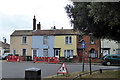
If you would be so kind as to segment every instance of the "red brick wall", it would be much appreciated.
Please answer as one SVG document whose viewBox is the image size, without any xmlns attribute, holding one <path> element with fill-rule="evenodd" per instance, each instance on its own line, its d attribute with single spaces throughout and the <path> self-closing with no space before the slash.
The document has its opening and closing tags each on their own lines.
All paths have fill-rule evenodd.
<svg viewBox="0 0 120 80">
<path fill-rule="evenodd" d="M 95 37 L 95 44 L 90 44 L 90 36 L 86 35 L 83 36 L 83 37 L 85 44 L 85 60 L 88 61 L 89 59 L 88 60 L 89 55 L 90 54 L 88 54 L 91 49 L 94 48 L 97 52 L 98 57 L 96 58 L 100 58 L 100 53 L 101 55 L 100 51 L 101 53 L 100 49 L 101 51 L 100 47 L 101 49 L 101 43 L 100 39 L 96 39 Z M 78 36 L 77 39 L 77 47 L 82 48 L 82 42 L 80 43 L 78 43 Z"/>
</svg>

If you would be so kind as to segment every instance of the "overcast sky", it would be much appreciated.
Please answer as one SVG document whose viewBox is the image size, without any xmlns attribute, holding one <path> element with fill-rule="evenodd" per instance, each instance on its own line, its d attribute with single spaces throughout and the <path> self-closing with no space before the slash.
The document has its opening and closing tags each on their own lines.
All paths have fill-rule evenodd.
<svg viewBox="0 0 120 80">
<path fill-rule="evenodd" d="M 0 41 L 3 41 L 3 37 L 5 37 L 7 38 L 7 42 L 10 43 L 10 38 L 9 36 L 16 30 L 32 30 L 32 23 L 34 15 L 36 16 L 37 22 L 37 24 L 40 20 L 41 24 L 41 28 L 44 29 L 49 29 L 54 26 L 56 26 L 56 28 L 60 29 L 62 27 L 65 29 L 70 29 L 72 28 L 70 22 L 69 18 L 68 17 L 64 8 L 67 4 L 71 4 L 73 3 L 69 0 L 0 0 Z"/>
</svg>

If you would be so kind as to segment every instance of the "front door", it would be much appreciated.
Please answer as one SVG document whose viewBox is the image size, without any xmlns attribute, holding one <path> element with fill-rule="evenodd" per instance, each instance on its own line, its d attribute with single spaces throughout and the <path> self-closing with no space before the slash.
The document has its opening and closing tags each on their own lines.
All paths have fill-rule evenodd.
<svg viewBox="0 0 120 80">
<path fill-rule="evenodd" d="M 38 54 L 38 50 L 37 49 L 33 49 L 32 52 L 32 60 L 34 60 L 34 56 L 36 56 L 36 58 Z"/>
<path fill-rule="evenodd" d="M 55 57 L 58 57 L 59 59 L 60 54 L 60 50 L 59 49 L 55 49 Z"/>
<path fill-rule="evenodd" d="M 27 56 L 27 49 L 22 49 L 22 54 L 23 56 Z"/>
</svg>

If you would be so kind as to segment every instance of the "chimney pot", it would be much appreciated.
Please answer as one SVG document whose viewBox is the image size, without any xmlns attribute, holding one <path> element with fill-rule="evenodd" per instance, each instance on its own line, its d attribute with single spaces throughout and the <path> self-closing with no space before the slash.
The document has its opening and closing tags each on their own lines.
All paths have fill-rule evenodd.
<svg viewBox="0 0 120 80">
<path fill-rule="evenodd" d="M 37 23 L 37 30 L 41 30 L 41 26 L 40 21 L 38 25 Z"/>
<path fill-rule="evenodd" d="M 36 30 L 36 19 L 34 15 L 33 24 L 33 30 Z"/>
<path fill-rule="evenodd" d="M 53 29 L 56 29 L 56 26 L 54 26 Z"/>
</svg>

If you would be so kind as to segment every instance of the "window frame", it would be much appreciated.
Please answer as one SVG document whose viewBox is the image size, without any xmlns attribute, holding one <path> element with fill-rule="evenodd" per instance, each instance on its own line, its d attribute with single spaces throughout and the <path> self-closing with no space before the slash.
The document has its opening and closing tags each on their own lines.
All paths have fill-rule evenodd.
<svg viewBox="0 0 120 80">
<path fill-rule="evenodd" d="M 48 41 L 49 37 L 47 36 L 43 36 L 43 45 L 48 45 L 49 44 Z"/>
<path fill-rule="evenodd" d="M 89 52 L 89 58 L 91 54 L 91 58 L 98 58 L 98 55 L 95 49 L 91 49 Z M 93 51 L 95 52 L 92 52 Z"/>
<path fill-rule="evenodd" d="M 65 44 L 72 44 L 72 36 L 65 36 Z"/>
<path fill-rule="evenodd" d="M 65 58 L 70 57 L 68 58 L 73 58 L 74 52 L 74 50 L 64 50 L 64 56 Z M 68 51 L 70 51 L 69 54 L 68 56 Z M 71 55 L 72 55 L 72 56 L 71 57 Z"/>
<path fill-rule="evenodd" d="M 27 44 L 28 40 L 27 42 L 27 36 L 22 36 L 22 44 Z M 26 41 L 24 41 L 25 39 L 23 38 L 26 38 Z"/>
<path fill-rule="evenodd" d="M 95 44 L 95 38 L 91 36 L 90 37 L 90 44 Z M 93 43 L 92 41 L 93 39 Z"/>
</svg>

